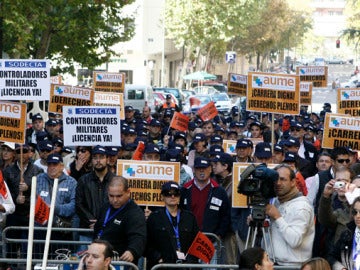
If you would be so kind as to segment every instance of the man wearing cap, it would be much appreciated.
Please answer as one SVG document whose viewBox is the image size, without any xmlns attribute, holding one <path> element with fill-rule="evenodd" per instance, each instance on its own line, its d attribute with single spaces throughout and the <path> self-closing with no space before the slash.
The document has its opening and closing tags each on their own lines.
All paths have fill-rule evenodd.
<svg viewBox="0 0 360 270">
<path fill-rule="evenodd" d="M 54 146 L 51 140 L 45 140 L 44 141 L 40 141 L 38 144 L 39 159 L 35 160 L 34 164 L 39 167 L 42 168 L 46 173 L 47 167 L 47 163 L 46 161 L 48 156 L 53 153 Z"/>
<path fill-rule="evenodd" d="M 93 170 L 90 172 L 80 177 L 76 190 L 76 212 L 80 220 L 80 228 L 93 229 L 95 223 L 100 215 L 100 211 L 104 203 L 108 202 L 107 193 L 107 187 L 110 181 L 115 175 L 109 169 L 107 165 L 108 152 L 106 148 L 98 145 L 93 148 L 91 161 Z M 81 232 L 79 232 L 80 241 L 87 241 L 92 239 L 92 234 Z"/>
<path fill-rule="evenodd" d="M 116 174 L 117 170 L 117 161 L 119 152 L 119 148 L 115 146 L 110 146 L 106 148 L 107 152 L 107 162 L 108 168 L 112 173 Z"/>
<path fill-rule="evenodd" d="M 225 190 L 213 179 L 210 176 L 212 172 L 211 163 L 209 159 L 204 157 L 196 157 L 194 164 L 194 179 L 184 185 L 181 191 L 181 198 L 180 203 L 183 208 L 192 211 L 196 218 L 198 226 L 202 232 L 207 232 L 215 234 L 222 239 L 224 239 L 230 229 L 230 215 L 231 205 L 229 199 Z"/>
<path fill-rule="evenodd" d="M 41 131 L 45 131 L 44 126 L 44 121 L 42 115 L 39 113 L 32 115 L 32 127 L 27 129 L 26 132 L 26 139 L 28 143 L 37 143 L 36 137 L 36 133 Z"/>
<path fill-rule="evenodd" d="M 172 98 L 171 94 L 166 94 L 166 100 L 164 104 L 159 108 L 158 112 L 160 113 L 166 109 L 169 108 L 173 108 L 178 112 L 180 112 L 180 109 L 176 103 L 172 102 Z"/>
<path fill-rule="evenodd" d="M 161 158 L 160 153 L 160 149 L 157 145 L 149 143 L 150 144 L 147 144 L 144 151 L 143 160 L 150 161 L 160 161 Z"/>
<path fill-rule="evenodd" d="M 235 161 L 238 162 L 253 162 L 252 155 L 253 148 L 253 144 L 251 140 L 243 138 L 244 139 L 241 139 L 237 140 L 236 147 L 236 154 Z"/>
<path fill-rule="evenodd" d="M 13 164 L 14 164 L 16 156 L 15 153 L 15 143 L 7 142 L 3 142 L 5 143 L 1 144 L 0 153 L 1 153 L 0 160 L 0 170 L 3 170 L 9 166 Z"/>
<path fill-rule="evenodd" d="M 320 113 L 320 117 L 325 117 L 326 112 L 327 113 L 331 113 L 332 112 L 331 109 L 331 104 L 329 103 L 324 103 L 323 108 L 323 109 Z"/>
<path fill-rule="evenodd" d="M 189 150 L 188 159 L 188 166 L 191 166 L 189 167 L 194 168 L 194 162 L 196 158 L 196 157 L 200 157 L 200 156 L 208 158 L 209 156 L 209 151 L 207 147 L 208 143 L 206 137 L 203 133 L 199 133 L 195 135 L 193 139 L 193 143 L 194 149 L 190 151 Z"/>
<path fill-rule="evenodd" d="M 149 128 L 148 138 L 148 142 L 151 143 L 156 144 L 160 147 L 162 147 L 163 144 L 162 139 L 162 135 L 161 133 L 162 129 L 162 125 L 160 121 L 156 119 L 152 119 L 149 125 L 148 130 Z"/>
<path fill-rule="evenodd" d="M 51 140 L 56 137 L 59 137 L 60 135 L 59 131 L 61 126 L 59 121 L 54 119 L 49 119 L 45 124 L 45 129 L 49 136 L 48 135 L 49 140 Z"/>
<path fill-rule="evenodd" d="M 197 261 L 195 257 L 185 255 L 195 238 L 199 230 L 195 217 L 190 211 L 181 209 L 179 206 L 180 198 L 180 187 L 176 182 L 170 181 L 162 185 L 161 192 L 161 199 L 163 200 L 165 207 L 156 211 L 152 212 L 147 221 L 147 229 L 148 231 L 146 255 L 147 259 L 147 269 L 151 269 L 155 265 L 161 263 L 196 263 Z"/>
<path fill-rule="evenodd" d="M 16 162 L 4 170 L 3 171 L 3 177 L 8 186 L 15 205 L 15 212 L 12 214 L 7 216 L 6 221 L 6 227 L 13 226 L 28 226 L 29 224 L 30 201 L 31 189 L 31 181 L 33 176 L 37 176 L 38 174 L 43 173 L 43 170 L 33 164 L 30 158 L 30 150 L 27 144 L 23 145 L 15 144 Z M 20 239 L 27 239 L 27 231 L 17 230 L 10 230 L 8 236 L 9 238 Z M 9 243 L 8 250 L 11 251 L 8 255 L 10 257 L 16 256 L 15 252 L 21 245 L 18 243 Z M 22 245 L 22 246 L 20 254 L 26 254 L 26 245 Z M 22 152 L 20 149 L 22 146 Z"/>
<path fill-rule="evenodd" d="M 134 110 L 133 106 L 129 105 L 124 107 L 126 108 L 124 109 L 125 113 L 125 120 L 124 120 L 128 125 L 132 125 L 134 124 L 134 120 L 136 120 L 134 116 Z"/>
<path fill-rule="evenodd" d="M 64 166 L 62 157 L 58 154 L 51 154 L 47 156 L 47 172 L 39 174 L 37 178 L 36 195 L 40 196 L 46 204 L 50 207 L 52 199 L 52 194 L 54 179 L 58 178 L 58 186 L 55 204 L 54 215 L 54 227 L 72 227 L 73 218 L 75 214 L 75 201 L 77 181 L 72 177 L 64 173 Z M 52 234 L 52 239 L 65 240 L 72 240 L 72 233 L 59 231 L 54 231 Z M 55 250 L 57 249 L 56 245 L 52 246 Z"/>
<path fill-rule="evenodd" d="M 283 162 L 284 158 L 284 146 L 281 144 L 277 144 L 279 143 L 275 144 L 273 150 L 272 163 L 277 164 L 279 164 Z"/>
</svg>

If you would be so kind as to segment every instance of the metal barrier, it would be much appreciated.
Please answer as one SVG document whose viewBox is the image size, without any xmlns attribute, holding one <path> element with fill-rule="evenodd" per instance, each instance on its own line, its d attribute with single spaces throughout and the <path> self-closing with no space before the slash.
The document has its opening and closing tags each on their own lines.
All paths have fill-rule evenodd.
<svg viewBox="0 0 360 270">
<path fill-rule="evenodd" d="M 179 269 L 192 268 L 211 269 L 219 269 L 217 268 L 226 269 L 239 269 L 237 265 L 229 265 L 209 264 L 159 264 L 152 267 L 151 270 L 155 270 L 165 268 L 174 268 Z M 300 268 L 301 267 L 289 266 L 274 266 L 274 270 L 299 270 Z"/>
</svg>

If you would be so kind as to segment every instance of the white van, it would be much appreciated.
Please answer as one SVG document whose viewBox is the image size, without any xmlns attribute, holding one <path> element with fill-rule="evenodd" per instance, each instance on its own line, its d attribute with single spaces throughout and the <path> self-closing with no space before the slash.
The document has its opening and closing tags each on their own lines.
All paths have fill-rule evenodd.
<svg viewBox="0 0 360 270">
<path fill-rule="evenodd" d="M 154 102 L 153 89 L 151 86 L 145 85 L 125 84 L 124 99 L 124 105 L 127 106 L 127 105 L 131 105 L 136 109 L 140 110 L 141 113 L 143 108 L 146 104 L 147 105 L 151 108 L 151 112 L 155 112 L 155 106 Z"/>
</svg>

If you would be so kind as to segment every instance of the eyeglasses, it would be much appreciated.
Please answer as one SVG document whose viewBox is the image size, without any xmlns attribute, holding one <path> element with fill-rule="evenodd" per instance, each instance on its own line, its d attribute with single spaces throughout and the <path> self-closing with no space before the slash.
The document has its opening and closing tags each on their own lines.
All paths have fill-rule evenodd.
<svg viewBox="0 0 360 270">
<path fill-rule="evenodd" d="M 354 209 L 352 209 L 351 213 L 354 217 L 355 216 L 358 214 L 360 214 L 360 210 Z"/>
<path fill-rule="evenodd" d="M 169 192 L 165 192 L 162 194 L 166 197 L 170 197 L 174 196 L 175 197 L 179 197 L 180 195 L 180 191 L 171 192 L 167 191 Z"/>
<path fill-rule="evenodd" d="M 295 131 L 299 132 L 302 130 L 299 128 L 293 128 L 289 129 L 293 132 Z"/>
<path fill-rule="evenodd" d="M 15 150 L 16 154 L 21 154 L 21 150 L 19 149 L 17 149 Z M 27 149 L 23 149 L 22 152 L 24 154 L 28 153 L 29 150 Z"/>
<path fill-rule="evenodd" d="M 337 159 L 337 162 L 340 163 L 345 163 L 343 162 L 347 163 L 350 163 L 350 159 Z"/>
</svg>

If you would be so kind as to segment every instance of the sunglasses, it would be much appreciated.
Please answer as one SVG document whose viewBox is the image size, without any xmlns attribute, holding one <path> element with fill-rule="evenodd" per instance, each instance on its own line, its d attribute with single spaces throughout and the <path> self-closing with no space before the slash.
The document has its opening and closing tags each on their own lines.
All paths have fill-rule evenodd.
<svg viewBox="0 0 360 270">
<path fill-rule="evenodd" d="M 24 154 L 28 153 L 30 151 L 27 149 L 23 149 L 22 152 Z M 21 154 L 21 150 L 19 149 L 17 149 L 15 150 L 16 154 Z"/>
<path fill-rule="evenodd" d="M 300 132 L 302 130 L 299 128 L 292 128 L 289 130 L 294 131 Z"/>
<path fill-rule="evenodd" d="M 355 215 L 360 214 L 360 210 L 352 209 L 351 213 L 353 216 L 357 216 Z"/>
<path fill-rule="evenodd" d="M 180 191 L 170 192 L 172 191 L 166 191 L 168 192 L 164 192 L 163 195 L 166 197 L 170 197 L 174 196 L 175 197 L 179 197 L 180 195 Z"/>
<path fill-rule="evenodd" d="M 44 149 L 46 150 L 40 150 L 40 152 L 44 152 L 49 153 L 53 150 Z"/>
<path fill-rule="evenodd" d="M 337 159 L 337 162 L 340 163 L 345 163 L 343 162 L 347 163 L 350 163 L 350 159 Z"/>
</svg>

